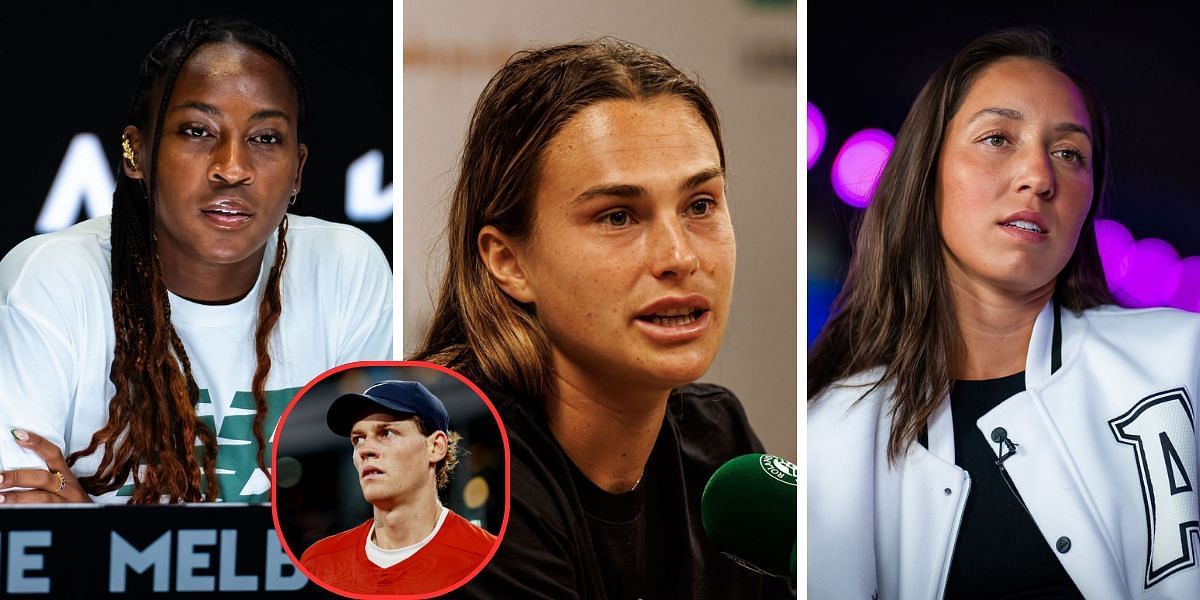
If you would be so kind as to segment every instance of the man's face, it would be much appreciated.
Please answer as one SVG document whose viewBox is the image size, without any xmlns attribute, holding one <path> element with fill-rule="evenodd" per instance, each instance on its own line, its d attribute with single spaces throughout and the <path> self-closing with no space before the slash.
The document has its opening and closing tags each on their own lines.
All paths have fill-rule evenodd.
<svg viewBox="0 0 1200 600">
<path fill-rule="evenodd" d="M 435 468 L 446 455 L 446 434 L 438 430 L 428 436 L 422 435 L 415 421 L 410 416 L 381 412 L 363 415 L 352 427 L 349 438 L 353 447 L 353 461 L 359 476 L 359 481 L 365 499 L 377 508 L 388 509 L 412 502 L 420 493 L 427 493 L 436 487 Z"/>
</svg>

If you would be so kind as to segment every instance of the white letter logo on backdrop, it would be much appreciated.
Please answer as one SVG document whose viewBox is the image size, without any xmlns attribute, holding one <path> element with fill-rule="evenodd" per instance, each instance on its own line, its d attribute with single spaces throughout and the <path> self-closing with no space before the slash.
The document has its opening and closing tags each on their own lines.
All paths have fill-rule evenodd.
<svg viewBox="0 0 1200 600">
<path fill-rule="evenodd" d="M 392 194 L 393 184 L 380 188 L 383 175 L 384 158 L 382 151 L 370 150 L 351 164 L 347 170 L 346 183 L 345 209 L 348 217 L 353 220 L 363 222 L 377 222 L 388 218 L 393 212 Z"/>
<path fill-rule="evenodd" d="M 65 228 L 75 223 L 79 215 L 81 202 L 86 208 L 87 218 L 110 213 L 115 183 L 98 137 L 90 133 L 79 133 L 72 139 L 36 223 L 36 231 L 41 234 Z"/>
</svg>

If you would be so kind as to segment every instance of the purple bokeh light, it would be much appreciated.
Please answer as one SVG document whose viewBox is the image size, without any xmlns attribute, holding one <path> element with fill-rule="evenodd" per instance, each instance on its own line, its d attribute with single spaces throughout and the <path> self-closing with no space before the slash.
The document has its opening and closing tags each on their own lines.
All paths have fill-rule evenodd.
<svg viewBox="0 0 1200 600">
<path fill-rule="evenodd" d="M 1200 313 L 1200 256 L 1192 256 L 1178 262 L 1180 278 L 1178 286 L 1168 305 L 1180 309 Z"/>
<path fill-rule="evenodd" d="M 1111 291 L 1116 292 L 1123 286 L 1128 267 L 1127 256 L 1134 243 L 1133 235 L 1121 223 L 1110 220 L 1099 219 L 1094 222 L 1099 252 L 1102 262 L 1108 287 Z"/>
<path fill-rule="evenodd" d="M 1118 298 L 1125 306 L 1138 307 L 1166 306 L 1175 294 L 1179 286 L 1182 274 L 1182 266 L 1176 251 L 1168 242 L 1155 238 L 1147 238 L 1135 242 L 1121 263 L 1121 268 L 1125 274 L 1120 288 L 1113 291 Z"/>
<path fill-rule="evenodd" d="M 879 178 L 895 144 L 895 139 L 887 132 L 877 129 L 866 129 L 853 134 L 843 145 L 835 158 L 832 171 L 832 182 L 835 193 L 847 204 L 861 209 L 869 204 Z"/>
<path fill-rule="evenodd" d="M 826 140 L 827 130 L 825 119 L 820 111 L 812 102 L 807 102 L 807 169 L 811 170 L 818 158 Z"/>
</svg>

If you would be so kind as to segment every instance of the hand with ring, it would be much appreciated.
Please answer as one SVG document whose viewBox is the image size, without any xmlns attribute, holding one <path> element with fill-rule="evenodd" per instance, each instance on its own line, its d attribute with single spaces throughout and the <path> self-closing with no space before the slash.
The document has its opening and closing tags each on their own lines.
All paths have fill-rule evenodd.
<svg viewBox="0 0 1200 600">
<path fill-rule="evenodd" d="M 61 450 L 55 445 L 41 436 L 25 430 L 15 429 L 11 433 L 18 444 L 33 451 L 47 463 L 47 469 L 19 469 L 0 472 L 0 489 L 14 488 L 30 488 L 25 490 L 0 492 L 0 505 L 20 503 L 88 503 L 93 502 L 68 467 Z"/>
</svg>

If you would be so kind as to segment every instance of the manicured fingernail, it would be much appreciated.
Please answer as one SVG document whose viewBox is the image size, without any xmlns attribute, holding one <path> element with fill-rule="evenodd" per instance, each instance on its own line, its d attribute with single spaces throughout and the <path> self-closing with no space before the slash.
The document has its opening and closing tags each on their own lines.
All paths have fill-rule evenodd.
<svg viewBox="0 0 1200 600">
<path fill-rule="evenodd" d="M 2 484 L 4 479 L 3 475 L 1 473 L 0 475 L 0 484 Z"/>
<path fill-rule="evenodd" d="M 0 495 L 0 503 L 4 503 L 6 499 L 4 495 Z"/>
<path fill-rule="evenodd" d="M 26 431 L 19 429 L 12 429 L 11 432 L 13 436 L 16 440 L 24 442 L 29 440 L 29 435 Z"/>
</svg>

